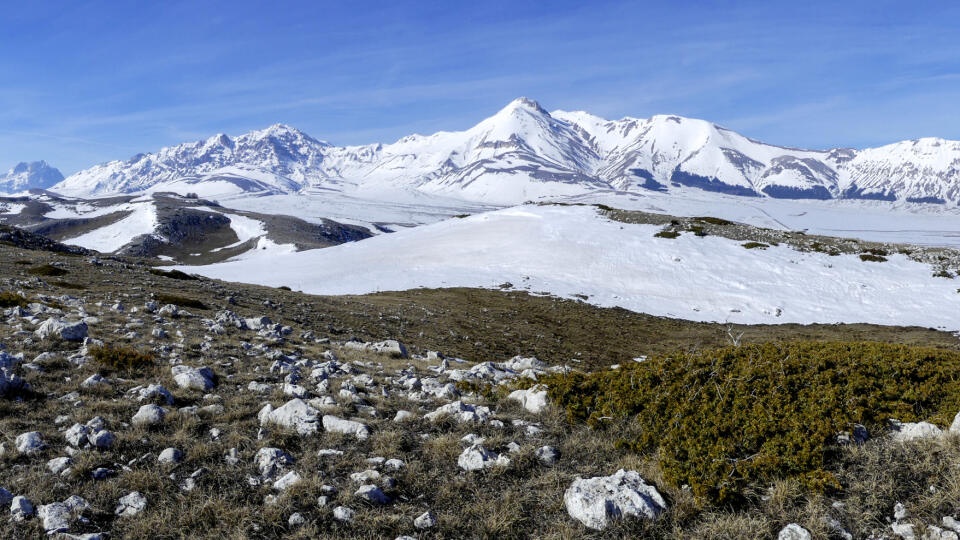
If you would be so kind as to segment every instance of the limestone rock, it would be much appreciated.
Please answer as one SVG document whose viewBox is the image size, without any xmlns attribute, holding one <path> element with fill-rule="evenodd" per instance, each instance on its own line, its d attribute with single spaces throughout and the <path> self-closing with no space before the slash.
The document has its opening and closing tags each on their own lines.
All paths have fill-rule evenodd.
<svg viewBox="0 0 960 540">
<path fill-rule="evenodd" d="M 356 436 L 359 440 L 364 440 L 368 438 L 370 434 L 369 428 L 364 424 L 355 421 L 342 419 L 332 415 L 324 415 L 322 418 L 322 423 L 325 430 L 331 432 L 342 433 Z"/>
<path fill-rule="evenodd" d="M 145 497 L 138 492 L 134 491 L 125 496 L 120 498 L 114 512 L 116 516 L 126 517 L 133 516 L 143 511 L 147 505 L 147 501 Z"/>
<path fill-rule="evenodd" d="M 654 519 L 667 507 L 665 501 L 656 489 L 645 482 L 637 472 L 621 470 L 610 476 L 575 480 L 564 494 L 564 502 L 569 515 L 590 528 L 598 530 L 604 529 L 612 520 L 633 517 L 648 519 Z"/>
</svg>

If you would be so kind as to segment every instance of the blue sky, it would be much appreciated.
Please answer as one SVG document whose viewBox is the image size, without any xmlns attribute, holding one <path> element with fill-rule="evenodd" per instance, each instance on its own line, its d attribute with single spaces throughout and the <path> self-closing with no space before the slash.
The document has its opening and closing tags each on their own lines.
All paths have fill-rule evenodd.
<svg viewBox="0 0 960 540">
<path fill-rule="evenodd" d="M 282 121 L 335 144 L 390 142 L 406 134 L 465 129 L 521 95 L 535 98 L 548 109 L 586 110 L 609 118 L 667 113 L 707 119 L 766 142 L 799 147 L 868 146 L 924 136 L 960 139 L 960 4 L 888 2 L 502 2 L 260 2 L 115 2 L 7 2 L 0 16 L 0 170 L 21 161 L 44 159 L 68 174 L 94 164 L 224 132 L 235 135 Z"/>
</svg>

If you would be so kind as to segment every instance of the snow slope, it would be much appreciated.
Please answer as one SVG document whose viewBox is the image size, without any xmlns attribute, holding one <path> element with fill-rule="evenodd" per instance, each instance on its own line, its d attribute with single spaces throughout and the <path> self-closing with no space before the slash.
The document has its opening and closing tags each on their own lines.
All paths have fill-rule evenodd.
<svg viewBox="0 0 960 540">
<path fill-rule="evenodd" d="M 325 249 L 182 269 L 216 278 L 275 286 L 284 285 L 315 294 L 350 294 L 424 287 L 496 287 L 507 281 L 517 288 L 561 296 L 588 295 L 588 302 L 601 306 L 619 306 L 635 311 L 694 320 L 748 323 L 809 323 L 858 322 L 926 326 L 960 331 L 960 299 L 954 281 L 932 277 L 931 268 L 898 255 L 883 263 L 864 262 L 855 256 L 832 257 L 818 253 L 799 253 L 785 246 L 749 251 L 730 239 L 685 235 L 673 240 L 653 237 L 658 227 L 617 223 L 599 216 L 592 207 L 531 206 L 527 205 L 446 221 Z"/>
<path fill-rule="evenodd" d="M 155 207 L 151 201 L 140 201 L 118 206 L 115 210 L 132 212 L 127 216 L 114 223 L 94 230 L 76 237 L 65 239 L 64 243 L 96 250 L 105 253 L 112 253 L 124 247 L 140 235 L 149 234 L 154 234 L 158 221 Z"/>
</svg>

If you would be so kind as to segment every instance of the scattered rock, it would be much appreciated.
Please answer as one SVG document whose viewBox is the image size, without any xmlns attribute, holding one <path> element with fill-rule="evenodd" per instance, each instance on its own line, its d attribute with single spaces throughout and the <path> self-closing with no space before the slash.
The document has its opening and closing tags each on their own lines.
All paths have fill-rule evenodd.
<svg viewBox="0 0 960 540">
<path fill-rule="evenodd" d="M 554 465 L 558 461 L 560 454 L 558 450 L 551 446 L 543 446 L 536 451 L 536 457 L 543 465 Z"/>
<path fill-rule="evenodd" d="M 297 512 L 289 517 L 288 521 L 288 525 L 292 528 L 297 528 L 304 525 L 306 522 L 306 518 L 301 514 Z"/>
<path fill-rule="evenodd" d="M 537 414 L 545 410 L 548 404 L 546 386 L 542 385 L 535 385 L 528 389 L 516 390 L 510 393 L 508 398 L 519 402 L 529 412 Z"/>
<path fill-rule="evenodd" d="M 459 423 L 478 422 L 485 422 L 491 415 L 489 407 L 483 406 L 476 406 L 464 403 L 458 400 L 438 408 L 431 413 L 427 413 L 424 417 L 431 421 L 435 421 L 445 416 L 450 416 Z"/>
<path fill-rule="evenodd" d="M 275 477 L 281 472 L 294 462 L 292 456 L 277 448 L 268 448 L 261 448 L 257 453 L 255 457 L 255 464 L 262 477 L 269 479 Z"/>
<path fill-rule="evenodd" d="M 290 471 L 274 482 L 272 487 L 276 490 L 283 491 L 299 483 L 302 479 L 301 475 L 294 471 Z"/>
<path fill-rule="evenodd" d="M 171 370 L 174 380 L 180 388 L 202 391 L 208 391 L 214 387 L 214 373 L 207 367 L 194 368 L 182 365 L 172 366 Z"/>
<path fill-rule="evenodd" d="M 938 437 L 943 434 L 942 430 L 935 425 L 927 422 L 907 423 L 903 423 L 896 421 L 891 421 L 891 426 L 892 436 L 895 440 L 903 442 L 916 440 L 924 438 Z"/>
<path fill-rule="evenodd" d="M 621 470 L 610 476 L 575 480 L 564 494 L 564 502 L 569 515 L 591 529 L 602 530 L 614 519 L 621 519 L 627 517 L 634 517 L 646 519 L 654 519 L 667 508 L 665 501 L 654 487 L 647 484 L 637 472 Z"/>
<path fill-rule="evenodd" d="M 299 434 L 304 436 L 314 434 L 319 431 L 319 412 L 301 399 L 297 398 L 289 401 L 279 408 L 275 409 L 268 405 L 263 408 L 258 414 L 261 425 L 271 423 L 293 429 Z"/>
<path fill-rule="evenodd" d="M 134 425 L 151 426 L 162 423 L 168 411 L 154 404 L 148 404 L 140 407 L 137 413 L 133 416 L 131 421 Z"/>
<path fill-rule="evenodd" d="M 394 417 L 393 422 L 404 422 L 413 420 L 417 417 L 412 412 L 404 410 L 399 410 Z"/>
<path fill-rule="evenodd" d="M 355 421 L 342 419 L 332 415 L 324 415 L 321 420 L 325 431 L 347 434 L 356 436 L 359 440 L 364 440 L 368 438 L 370 434 L 369 428 L 364 424 Z"/>
<path fill-rule="evenodd" d="M 420 529 L 429 529 L 435 527 L 437 524 L 437 518 L 429 511 L 428 511 L 415 518 L 414 523 L 415 528 Z"/>
<path fill-rule="evenodd" d="M 23 496 L 16 496 L 11 500 L 10 507 L 10 512 L 14 521 L 22 521 L 34 515 L 35 511 L 34 505 L 31 500 Z"/>
<path fill-rule="evenodd" d="M 58 475 L 65 471 L 73 464 L 73 460 L 69 457 L 60 457 L 52 459 L 47 462 L 47 469 L 52 473 Z"/>
<path fill-rule="evenodd" d="M 143 511 L 147 505 L 147 501 L 145 497 L 138 492 L 134 491 L 123 497 L 118 500 L 118 504 L 113 513 L 118 516 L 125 517 L 133 516 Z"/>
<path fill-rule="evenodd" d="M 45 321 L 35 330 L 34 334 L 41 339 L 45 339 L 52 336 L 68 341 L 81 341 L 87 337 L 88 327 L 85 322 L 70 323 L 56 318 L 50 318 Z"/>
<path fill-rule="evenodd" d="M 811 540 L 812 536 L 809 531 L 798 524 L 794 523 L 790 523 L 781 529 L 778 534 L 778 540 Z"/>
<path fill-rule="evenodd" d="M 176 448 L 171 447 L 165 449 L 159 454 L 158 459 L 158 463 L 171 464 L 175 464 L 180 462 L 183 458 L 183 452 Z"/>
<path fill-rule="evenodd" d="M 505 456 L 499 456 L 480 445 L 475 444 L 464 450 L 458 458 L 457 464 L 462 469 L 466 471 L 476 471 L 481 470 L 495 466 L 504 466 L 509 464 L 510 459 Z"/>
<path fill-rule="evenodd" d="M 70 508 L 65 504 L 58 502 L 46 505 L 41 505 L 38 509 L 38 517 L 40 518 L 43 529 L 49 535 L 69 530 L 72 520 L 72 513 Z"/>
<path fill-rule="evenodd" d="M 349 523 L 353 521 L 355 513 L 352 509 L 342 506 L 336 506 L 333 511 L 333 516 L 335 520 Z"/>
<path fill-rule="evenodd" d="M 375 485 L 366 484 L 359 487 L 354 494 L 355 497 L 362 499 L 374 504 L 386 504 L 389 502 L 389 498 L 384 494 L 380 488 Z"/>
<path fill-rule="evenodd" d="M 35 431 L 21 434 L 16 437 L 15 444 L 18 452 L 25 455 L 30 455 L 38 453 L 46 448 L 46 444 L 41 433 Z"/>
<path fill-rule="evenodd" d="M 174 399 L 171 393 L 161 385 L 151 384 L 145 387 L 141 385 L 132 389 L 127 393 L 136 398 L 137 401 L 154 400 L 170 405 L 174 405 Z"/>
</svg>

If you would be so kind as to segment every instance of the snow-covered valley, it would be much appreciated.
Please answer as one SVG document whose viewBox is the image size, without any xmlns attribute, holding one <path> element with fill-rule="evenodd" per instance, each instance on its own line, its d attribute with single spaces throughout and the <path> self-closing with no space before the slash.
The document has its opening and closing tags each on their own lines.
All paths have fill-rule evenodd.
<svg viewBox="0 0 960 540">
<path fill-rule="evenodd" d="M 871 322 L 881 324 L 919 325 L 960 331 L 960 295 L 953 280 L 933 276 L 930 266 L 894 254 L 887 262 L 867 262 L 855 256 L 796 251 L 788 246 L 772 246 L 766 249 L 745 249 L 739 241 L 685 234 L 673 239 L 655 237 L 659 227 L 619 223 L 600 216 L 595 207 L 527 205 L 456 219 L 324 249 L 197 267 L 180 267 L 186 271 L 226 280 L 290 287 L 313 294 L 354 294 L 418 288 L 457 287 L 512 288 L 567 297 L 578 297 L 596 305 L 621 307 L 640 312 L 691 320 L 748 323 Z"/>
</svg>

